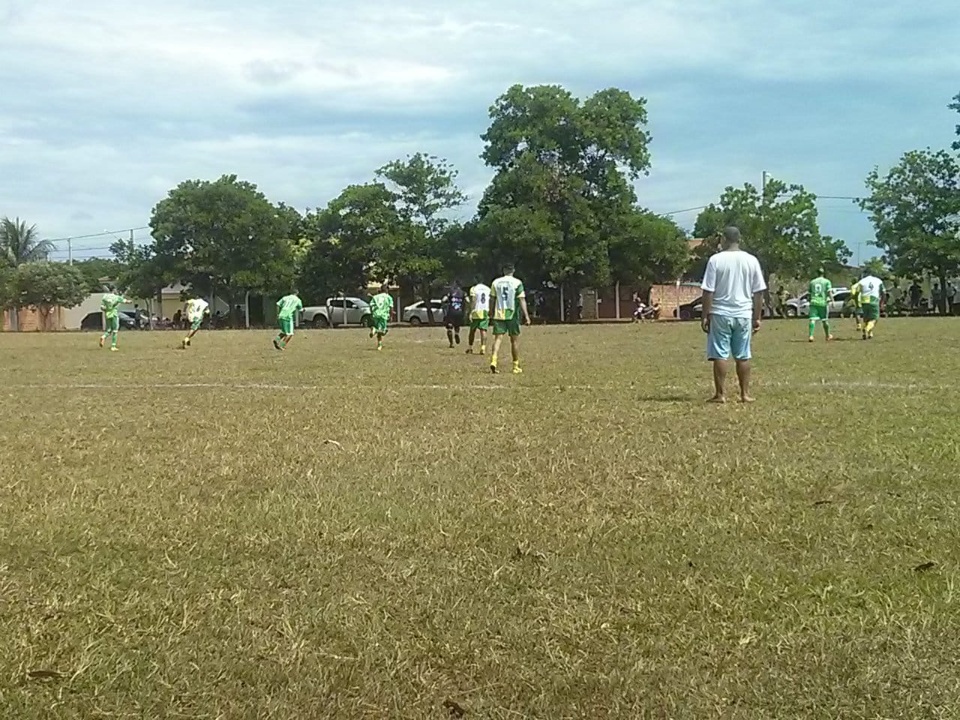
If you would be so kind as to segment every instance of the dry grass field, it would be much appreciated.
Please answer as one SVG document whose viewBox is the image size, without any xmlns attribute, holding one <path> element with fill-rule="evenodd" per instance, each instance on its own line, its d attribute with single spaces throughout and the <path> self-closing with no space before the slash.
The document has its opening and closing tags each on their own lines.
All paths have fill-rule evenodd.
<svg viewBox="0 0 960 720">
<path fill-rule="evenodd" d="M 271 348 L 269 332 L 203 332 L 187 352 L 175 350 L 180 334 L 123 332 L 118 354 L 98 349 L 95 335 L 0 335 L 0 718 L 192 718 L 198 719 L 377 718 L 950 718 L 960 716 L 960 514 L 960 319 L 881 321 L 873 343 L 859 341 L 849 320 L 839 324 L 837 343 L 807 345 L 803 322 L 768 322 L 755 340 L 755 405 L 708 406 L 709 373 L 697 324 L 533 328 L 525 331 L 525 375 L 490 375 L 481 360 L 447 348 L 441 330 L 394 330 L 381 354 L 361 331 L 300 332 L 285 354 Z"/>
</svg>

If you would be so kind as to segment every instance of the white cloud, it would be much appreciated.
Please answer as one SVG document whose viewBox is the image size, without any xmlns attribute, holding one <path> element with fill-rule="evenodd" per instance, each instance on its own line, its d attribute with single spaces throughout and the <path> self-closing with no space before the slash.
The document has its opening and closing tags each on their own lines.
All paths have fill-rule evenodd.
<svg viewBox="0 0 960 720">
<path fill-rule="evenodd" d="M 8 3 L 0 12 L 0 81 L 6 92 L 0 108 L 0 171 L 6 179 L 0 212 L 28 217 L 53 236 L 144 224 L 154 203 L 181 179 L 235 172 L 260 184 L 273 199 L 314 207 L 392 158 L 423 150 L 446 156 L 461 169 L 463 184 L 476 198 L 490 174 L 478 159 L 488 104 L 511 83 L 559 82 L 582 94 L 613 84 L 649 98 L 654 164 L 652 176 L 639 184 L 642 200 L 661 212 L 707 203 L 726 185 L 752 180 L 768 165 L 802 181 L 860 186 L 865 170 L 916 144 L 934 143 L 942 121 L 945 145 L 954 124 L 945 107 L 960 75 L 960 56 L 952 51 L 960 26 L 951 0 L 934 0 L 905 8 L 895 0 L 879 0 L 866 9 L 833 0 L 643 0 L 495 0 L 455 3 L 433 0 L 332 2 L 225 0 L 149 2 L 36 0 Z"/>
</svg>

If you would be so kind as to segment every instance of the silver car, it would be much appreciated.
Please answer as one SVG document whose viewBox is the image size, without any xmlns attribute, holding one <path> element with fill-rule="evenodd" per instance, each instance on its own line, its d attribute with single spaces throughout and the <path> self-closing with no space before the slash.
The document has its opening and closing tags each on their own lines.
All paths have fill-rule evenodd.
<svg viewBox="0 0 960 720">
<path fill-rule="evenodd" d="M 430 314 L 428 311 L 428 303 L 425 301 L 420 301 L 404 308 L 401 317 L 401 321 L 415 326 L 430 324 Z M 429 300 L 429 308 L 432 312 L 434 325 L 443 324 L 444 311 L 442 300 L 437 299 Z"/>
<path fill-rule="evenodd" d="M 305 307 L 303 310 L 301 324 L 307 327 L 324 328 L 351 325 L 368 326 L 372 315 L 369 304 L 364 300 L 358 297 L 332 297 L 327 299 L 325 305 Z"/>
</svg>

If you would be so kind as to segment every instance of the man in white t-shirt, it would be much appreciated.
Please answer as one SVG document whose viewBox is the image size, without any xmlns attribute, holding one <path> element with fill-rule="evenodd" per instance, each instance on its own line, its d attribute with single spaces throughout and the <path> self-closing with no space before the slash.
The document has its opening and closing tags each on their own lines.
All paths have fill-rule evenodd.
<svg viewBox="0 0 960 720">
<path fill-rule="evenodd" d="M 702 285 L 703 294 L 702 307 L 702 328 L 708 334 L 707 357 L 713 364 L 715 392 L 710 402 L 725 403 L 725 385 L 730 355 L 734 356 L 740 388 L 741 402 L 748 403 L 753 401 L 749 393 L 750 377 L 751 342 L 752 334 L 760 329 L 763 303 L 763 293 L 766 289 L 763 273 L 756 257 L 740 249 L 740 230 L 735 227 L 727 227 L 723 232 L 723 250 L 712 256 L 708 262 Z"/>
</svg>

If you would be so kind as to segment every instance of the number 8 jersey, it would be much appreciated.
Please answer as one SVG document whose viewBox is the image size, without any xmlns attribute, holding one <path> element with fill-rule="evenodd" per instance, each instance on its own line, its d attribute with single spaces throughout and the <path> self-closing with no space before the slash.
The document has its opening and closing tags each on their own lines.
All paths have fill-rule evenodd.
<svg viewBox="0 0 960 720">
<path fill-rule="evenodd" d="M 490 288 L 484 284 L 480 283 L 470 288 L 471 318 L 480 320 L 489 318 Z"/>
</svg>

